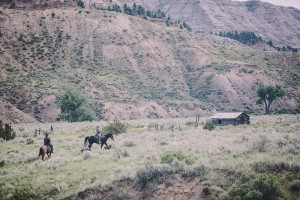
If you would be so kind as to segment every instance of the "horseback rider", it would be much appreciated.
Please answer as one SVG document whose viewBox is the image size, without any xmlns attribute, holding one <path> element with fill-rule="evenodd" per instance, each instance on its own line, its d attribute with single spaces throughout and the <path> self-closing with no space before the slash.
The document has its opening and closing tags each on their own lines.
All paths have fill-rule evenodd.
<svg viewBox="0 0 300 200">
<path fill-rule="evenodd" d="M 51 153 L 53 153 L 53 145 L 51 144 L 51 140 L 48 136 L 48 133 L 46 133 L 44 139 L 44 145 L 50 146 L 51 150 Z"/>
<path fill-rule="evenodd" d="M 102 133 L 100 129 L 100 126 L 97 126 L 96 129 L 96 136 L 98 139 L 99 145 L 101 142 L 100 143 L 101 140 L 101 135 Z"/>
</svg>

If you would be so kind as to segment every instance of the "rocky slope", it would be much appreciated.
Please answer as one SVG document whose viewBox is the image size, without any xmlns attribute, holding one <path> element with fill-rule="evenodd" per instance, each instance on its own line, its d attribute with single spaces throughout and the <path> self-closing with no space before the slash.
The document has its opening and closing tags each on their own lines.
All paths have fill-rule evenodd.
<svg viewBox="0 0 300 200">
<path fill-rule="evenodd" d="M 33 9 L 27 10 L 0 8 L 0 67 L 0 98 L 3 109 L 11 105 L 21 112 L 25 113 L 40 121 L 46 122 L 55 121 L 60 111 L 56 104 L 56 97 L 62 86 L 76 87 L 85 93 L 98 116 L 102 116 L 106 119 L 124 119 L 195 116 L 195 114 L 208 115 L 218 110 L 227 111 L 236 111 L 259 112 L 260 107 L 255 104 L 256 98 L 255 90 L 260 82 L 274 83 L 284 85 L 288 94 L 286 98 L 273 106 L 278 109 L 286 108 L 293 110 L 296 106 L 296 99 L 300 92 L 299 85 L 299 67 L 300 59 L 299 54 L 287 52 L 263 51 L 250 48 L 232 40 L 205 33 L 188 32 L 177 27 L 169 27 L 140 18 L 117 13 L 92 9 L 80 9 L 73 7 L 63 8 Z M 13 117 L 9 117 L 8 109 L 1 112 L 1 119 L 10 122 L 15 122 Z"/>
<path fill-rule="evenodd" d="M 265 2 L 257 1 L 240 2 L 229 0 L 153 0 L 149 1 L 141 0 L 117 0 L 112 2 L 103 0 L 83 0 L 87 8 L 94 8 L 94 4 L 101 7 L 111 6 L 115 3 L 122 6 L 126 3 L 131 6 L 134 3 L 141 5 L 150 10 L 162 10 L 175 21 L 178 20 L 186 22 L 190 25 L 193 30 L 207 33 L 225 31 L 247 31 L 254 32 L 266 41 L 272 40 L 275 45 L 279 47 L 286 46 L 291 46 L 296 48 L 300 48 L 300 10 L 292 7 L 286 7 L 273 5 Z"/>
<path fill-rule="evenodd" d="M 212 32 L 217 33 L 221 31 L 247 31 L 254 32 L 266 41 L 272 40 L 276 47 L 288 46 L 300 48 L 300 10 L 292 7 L 288 7 L 278 6 L 268 3 L 254 0 L 245 2 L 241 2 L 229 0 L 146 0 L 116 0 L 112 1 L 102 0 L 30 0 L 5 0 L 0 2 L 0 6 L 8 8 L 23 9 L 38 9 L 72 7 L 78 7 L 78 2 L 83 2 L 86 9 L 104 8 L 111 7 L 114 3 L 122 6 L 126 3 L 131 6 L 135 3 L 153 11 L 162 10 L 175 21 L 180 20 L 188 23 L 194 31 L 198 31 L 208 33 Z"/>
</svg>

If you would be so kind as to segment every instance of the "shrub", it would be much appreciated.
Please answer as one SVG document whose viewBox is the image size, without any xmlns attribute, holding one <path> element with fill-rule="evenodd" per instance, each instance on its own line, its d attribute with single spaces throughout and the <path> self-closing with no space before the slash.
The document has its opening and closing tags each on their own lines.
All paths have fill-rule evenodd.
<svg viewBox="0 0 300 200">
<path fill-rule="evenodd" d="M 142 169 L 137 172 L 137 175 L 135 183 L 135 187 L 136 187 L 141 190 L 143 190 L 152 184 L 158 184 L 162 183 L 164 177 L 169 174 L 171 173 L 171 169 L 164 166 L 160 167 L 154 167 L 151 165 L 147 165 L 145 169 Z"/>
<path fill-rule="evenodd" d="M 177 151 L 179 152 L 172 153 L 168 153 L 161 155 L 161 163 L 165 163 L 169 164 L 172 163 L 175 158 L 181 161 L 185 161 L 186 164 L 190 165 L 194 164 L 195 160 L 193 156 L 191 155 L 187 155 L 181 151 Z"/>
<path fill-rule="evenodd" d="M 116 184 L 118 185 L 115 185 L 109 188 L 110 190 L 107 194 L 107 199 L 116 200 L 132 199 L 130 193 L 131 192 L 127 190 L 127 188 L 120 184 Z"/>
<path fill-rule="evenodd" d="M 204 186 L 202 190 L 203 194 L 206 195 L 210 195 L 211 193 L 211 189 L 209 188 L 210 187 Z"/>
<path fill-rule="evenodd" d="M 13 195 L 11 199 L 16 200 L 21 200 L 36 199 L 40 199 L 39 195 L 37 194 L 31 185 L 22 185 L 17 187 L 16 187 Z"/>
<path fill-rule="evenodd" d="M 203 129 L 207 129 L 211 131 L 211 130 L 215 129 L 215 125 L 216 126 L 212 121 L 213 120 L 206 120 L 203 125 Z"/>
<path fill-rule="evenodd" d="M 92 157 L 90 153 L 88 152 L 86 152 L 83 157 L 84 160 L 91 159 Z"/>
<path fill-rule="evenodd" d="M 228 193 L 224 198 L 225 199 L 234 199 L 253 200 L 257 200 L 261 199 L 266 200 L 272 200 L 279 199 L 280 197 L 284 198 L 284 193 L 280 183 L 277 177 L 272 175 L 266 174 L 260 174 L 255 177 L 251 177 L 246 175 L 242 175 L 233 187 L 232 186 Z"/>
<path fill-rule="evenodd" d="M 26 144 L 33 144 L 34 142 L 35 141 L 31 138 L 27 138 L 26 140 Z"/>
<path fill-rule="evenodd" d="M 125 141 L 124 144 L 126 147 L 134 147 L 136 145 L 131 141 Z"/>
<path fill-rule="evenodd" d="M 123 123 L 118 120 L 114 120 L 112 124 L 111 122 L 108 126 L 103 127 L 103 132 L 108 133 L 113 133 L 119 135 L 117 134 L 125 133 L 127 132 L 127 128 L 126 124 Z"/>
<path fill-rule="evenodd" d="M 195 126 L 195 122 L 191 121 L 188 121 L 184 124 L 187 126 Z"/>
<path fill-rule="evenodd" d="M 253 142 L 252 147 L 250 151 L 252 152 L 256 150 L 258 150 L 260 152 L 266 152 L 266 144 L 270 142 L 268 138 L 266 138 L 268 137 L 264 135 L 260 135 L 260 137 L 256 140 L 258 141 Z"/>
<path fill-rule="evenodd" d="M 209 168 L 206 167 L 208 166 L 201 165 L 199 166 L 198 166 L 194 168 L 189 170 L 187 169 L 182 172 L 181 173 L 181 177 L 186 178 L 196 178 L 194 177 L 203 178 L 207 173 L 208 175 Z M 209 184 L 208 186 L 210 186 Z"/>
<path fill-rule="evenodd" d="M 290 190 L 293 191 L 297 192 L 300 191 L 300 180 L 294 180 L 290 185 Z"/>
<path fill-rule="evenodd" d="M 15 132 L 11 127 L 9 124 L 4 124 L 4 127 L 1 120 L 0 121 L 0 138 L 4 138 L 2 139 L 9 141 L 7 140 L 11 140 L 15 138 L 16 136 Z"/>
<path fill-rule="evenodd" d="M 296 173 L 300 171 L 300 164 L 295 163 L 291 163 L 282 161 L 274 161 L 265 160 L 261 161 L 255 161 L 252 163 L 250 165 L 253 170 L 260 173 L 273 172 L 280 172 L 278 173 L 285 171 L 285 170 L 293 172 L 297 172 Z"/>
<path fill-rule="evenodd" d="M 5 160 L 1 160 L 0 163 L 0 167 L 3 167 L 5 164 Z"/>
</svg>

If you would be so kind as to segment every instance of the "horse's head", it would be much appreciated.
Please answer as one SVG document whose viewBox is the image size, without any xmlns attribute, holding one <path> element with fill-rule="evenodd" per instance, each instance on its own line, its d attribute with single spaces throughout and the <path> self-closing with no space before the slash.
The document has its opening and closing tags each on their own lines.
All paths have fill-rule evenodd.
<svg viewBox="0 0 300 200">
<path fill-rule="evenodd" d="M 111 133 L 109 133 L 108 136 L 108 138 L 112 138 L 110 139 L 114 140 L 113 134 Z"/>
</svg>

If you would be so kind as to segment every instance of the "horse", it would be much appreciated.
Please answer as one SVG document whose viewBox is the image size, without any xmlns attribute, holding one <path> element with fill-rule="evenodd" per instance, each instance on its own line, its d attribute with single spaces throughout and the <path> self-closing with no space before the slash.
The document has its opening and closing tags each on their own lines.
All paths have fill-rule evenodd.
<svg viewBox="0 0 300 200">
<path fill-rule="evenodd" d="M 99 144 L 99 139 L 95 136 L 87 136 L 86 138 L 85 136 L 84 142 L 84 146 L 82 150 L 81 148 L 81 152 L 83 152 L 85 150 L 90 150 L 91 152 L 91 147 L 93 143 L 95 143 Z M 104 149 L 108 149 L 112 146 L 107 145 L 107 141 L 110 137 L 113 141 L 114 139 L 113 134 L 111 133 L 107 133 L 109 134 L 105 134 L 103 138 L 102 136 L 100 139 L 101 145 L 101 150 L 104 144 L 105 146 L 106 144 L 106 148 Z"/>
<path fill-rule="evenodd" d="M 51 150 L 50 146 L 46 145 L 44 145 L 40 147 L 38 159 L 41 155 L 42 156 L 42 160 L 44 161 L 44 157 L 47 153 L 48 158 L 52 157 L 51 156 Z"/>
</svg>

